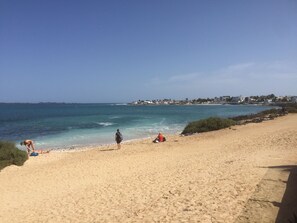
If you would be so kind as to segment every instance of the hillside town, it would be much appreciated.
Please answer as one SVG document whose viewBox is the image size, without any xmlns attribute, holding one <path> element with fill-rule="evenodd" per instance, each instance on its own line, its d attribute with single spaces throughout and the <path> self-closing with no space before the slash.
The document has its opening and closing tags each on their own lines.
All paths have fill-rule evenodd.
<svg viewBox="0 0 297 223">
<path fill-rule="evenodd" d="M 131 105 L 200 105 L 200 104 L 204 105 L 227 104 L 244 104 L 267 105 L 272 105 L 282 103 L 297 103 L 297 96 L 276 96 L 273 94 L 269 94 L 271 95 L 253 96 L 223 96 L 212 98 L 205 98 L 189 99 L 187 98 L 183 100 L 166 99 L 144 100 L 140 100 L 129 103 Z"/>
</svg>

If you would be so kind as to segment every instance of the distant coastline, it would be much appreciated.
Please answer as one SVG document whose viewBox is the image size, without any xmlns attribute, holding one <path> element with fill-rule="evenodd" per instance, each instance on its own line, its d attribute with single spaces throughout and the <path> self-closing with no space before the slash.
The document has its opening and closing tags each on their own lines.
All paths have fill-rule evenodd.
<svg viewBox="0 0 297 223">
<path fill-rule="evenodd" d="M 268 95 L 256 96 L 223 96 L 212 98 L 204 98 L 190 99 L 186 98 L 185 100 L 165 99 L 143 100 L 134 101 L 128 104 L 131 105 L 242 105 L 278 105 L 282 103 L 297 103 L 297 96 L 276 96 L 273 94 Z"/>
<path fill-rule="evenodd" d="M 118 105 L 179 105 L 242 105 L 261 105 L 270 106 L 282 104 L 287 103 L 297 103 L 297 96 L 277 96 L 273 94 L 268 95 L 254 96 L 222 96 L 211 98 L 203 98 L 189 99 L 187 98 L 179 100 L 180 99 L 166 99 L 168 98 L 160 99 L 140 99 L 136 101 L 128 102 L 62 102 L 41 101 L 39 102 L 0 102 L 0 104 L 25 104 L 32 105 L 30 104 L 61 105 L 90 104 L 88 105 L 95 104 Z"/>
</svg>

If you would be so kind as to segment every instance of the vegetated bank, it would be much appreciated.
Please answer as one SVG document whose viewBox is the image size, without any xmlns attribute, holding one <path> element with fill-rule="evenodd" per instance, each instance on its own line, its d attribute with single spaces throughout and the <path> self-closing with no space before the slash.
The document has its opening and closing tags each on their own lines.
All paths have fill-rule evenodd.
<svg viewBox="0 0 297 223">
<path fill-rule="evenodd" d="M 297 113 L 297 103 L 279 103 L 275 105 L 278 106 L 282 108 L 284 110 L 289 113 Z"/>
<path fill-rule="evenodd" d="M 28 158 L 27 152 L 20 150 L 15 146 L 15 143 L 7 141 L 0 141 L 0 171 L 7 166 L 12 165 L 16 165 L 20 166 L 24 164 L 24 163 Z"/>
<path fill-rule="evenodd" d="M 297 113 L 297 103 L 284 103 L 276 105 L 280 108 L 266 110 L 255 114 L 246 115 L 227 118 L 211 117 L 206 119 L 190 122 L 181 133 L 183 135 L 190 135 L 195 133 L 199 133 L 217 130 L 230 127 L 236 125 L 241 125 L 249 123 L 257 123 L 268 120 L 271 120 L 277 117 L 285 115 L 289 113 Z"/>
</svg>

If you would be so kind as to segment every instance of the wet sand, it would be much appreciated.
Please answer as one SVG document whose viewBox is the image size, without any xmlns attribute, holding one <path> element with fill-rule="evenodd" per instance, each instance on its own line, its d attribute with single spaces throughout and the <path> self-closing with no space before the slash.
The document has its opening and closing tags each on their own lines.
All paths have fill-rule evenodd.
<svg viewBox="0 0 297 223">
<path fill-rule="evenodd" d="M 270 222 L 281 221 L 292 213 L 289 213 L 297 203 L 296 193 L 292 192 L 297 185 L 295 176 L 297 167 L 297 115 L 292 114 L 267 122 L 237 126 L 227 129 L 184 137 L 176 135 L 166 136 L 167 142 L 154 144 L 151 139 L 124 143 L 121 150 L 116 150 L 116 144 L 85 151 L 75 152 L 52 152 L 35 157 L 31 157 L 22 167 L 10 166 L 0 171 L 0 222 L 204 222 Z"/>
</svg>

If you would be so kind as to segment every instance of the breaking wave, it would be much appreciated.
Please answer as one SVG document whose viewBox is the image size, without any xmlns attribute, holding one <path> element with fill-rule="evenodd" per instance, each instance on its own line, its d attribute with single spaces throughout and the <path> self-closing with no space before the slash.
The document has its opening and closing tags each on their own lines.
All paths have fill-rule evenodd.
<svg viewBox="0 0 297 223">
<path fill-rule="evenodd" d="M 98 124 L 105 127 L 115 125 L 115 123 L 107 122 L 98 122 L 100 123 L 96 123 Z"/>
</svg>

